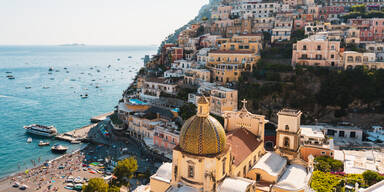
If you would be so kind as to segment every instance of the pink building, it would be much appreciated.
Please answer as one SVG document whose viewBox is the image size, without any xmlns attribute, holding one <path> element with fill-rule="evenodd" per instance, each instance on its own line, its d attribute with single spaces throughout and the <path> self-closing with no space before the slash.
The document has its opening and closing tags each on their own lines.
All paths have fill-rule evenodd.
<svg viewBox="0 0 384 192">
<path fill-rule="evenodd" d="M 340 67 L 340 40 L 332 39 L 328 34 L 323 32 L 317 35 L 313 35 L 305 39 L 299 41 L 295 44 L 293 44 L 292 63 L 293 66 L 298 65 L 321 66 L 328 67 Z"/>
<path fill-rule="evenodd" d="M 160 149 L 171 150 L 179 143 L 179 132 L 175 129 L 178 128 L 174 125 L 170 124 L 168 125 L 155 127 L 154 132 L 153 141 L 154 145 L 160 148 Z"/>
<path fill-rule="evenodd" d="M 366 18 L 364 19 L 352 19 L 350 20 L 352 25 L 360 30 L 360 41 L 382 41 L 384 36 L 384 18 Z"/>
</svg>

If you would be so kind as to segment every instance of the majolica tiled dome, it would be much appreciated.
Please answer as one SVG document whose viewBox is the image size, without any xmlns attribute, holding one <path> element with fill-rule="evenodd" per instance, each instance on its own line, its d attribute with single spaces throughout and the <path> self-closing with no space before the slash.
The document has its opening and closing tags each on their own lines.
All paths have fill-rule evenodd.
<svg viewBox="0 0 384 192">
<path fill-rule="evenodd" d="M 196 115 L 188 119 L 184 124 L 181 129 L 180 138 L 180 148 L 185 152 L 196 155 L 209 155 L 221 153 L 223 151 L 226 144 L 226 135 L 224 129 L 220 123 L 216 119 L 209 115 L 209 103 L 205 97 L 201 97 L 198 102 L 198 111 Z"/>
</svg>

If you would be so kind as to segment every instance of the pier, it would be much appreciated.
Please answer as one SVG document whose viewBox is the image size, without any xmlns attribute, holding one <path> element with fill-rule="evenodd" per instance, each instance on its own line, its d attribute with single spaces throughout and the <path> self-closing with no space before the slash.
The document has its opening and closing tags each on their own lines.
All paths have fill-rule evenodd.
<svg viewBox="0 0 384 192">
<path fill-rule="evenodd" d="M 97 116 L 91 118 L 90 121 L 93 123 L 97 123 L 104 120 L 109 116 L 113 114 L 113 112 L 108 112 L 110 113 L 107 113 Z"/>
<path fill-rule="evenodd" d="M 88 135 L 88 133 L 91 129 L 97 125 L 97 123 L 93 123 L 93 124 L 88 125 L 78 129 L 61 134 L 60 134 L 55 137 L 56 139 L 70 142 L 77 141 L 82 141 L 86 139 Z"/>
</svg>

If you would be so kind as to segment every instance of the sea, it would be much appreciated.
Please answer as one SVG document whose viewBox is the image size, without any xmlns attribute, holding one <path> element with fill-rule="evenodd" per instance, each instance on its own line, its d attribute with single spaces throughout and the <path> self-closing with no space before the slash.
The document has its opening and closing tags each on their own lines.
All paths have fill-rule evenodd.
<svg viewBox="0 0 384 192">
<path fill-rule="evenodd" d="M 48 141 L 52 144 L 62 144 L 69 147 L 69 152 L 79 149 L 82 145 L 73 145 L 60 141 L 32 136 L 33 142 L 27 144 L 27 139 L 31 136 L 25 133 L 23 126 L 33 124 L 54 125 L 60 133 L 70 131 L 90 124 L 91 117 L 113 111 L 124 91 L 130 84 L 138 71 L 144 64 L 142 58 L 146 55 L 154 55 L 157 50 L 157 46 L 0 46 L 0 178 L 31 168 L 35 164 L 40 164 L 47 160 L 53 159 L 59 156 L 50 152 L 50 147 L 38 147 L 39 140 Z M 6 75 L 13 75 L 16 79 L 10 80 Z M 87 93 L 88 99 L 80 98 Z M 50 67 L 53 71 L 49 72 Z"/>
</svg>

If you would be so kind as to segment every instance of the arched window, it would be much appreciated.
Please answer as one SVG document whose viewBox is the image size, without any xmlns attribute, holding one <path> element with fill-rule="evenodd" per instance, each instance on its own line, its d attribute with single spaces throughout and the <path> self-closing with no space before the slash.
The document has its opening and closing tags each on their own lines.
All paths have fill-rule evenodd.
<svg viewBox="0 0 384 192">
<path fill-rule="evenodd" d="M 287 124 L 285 127 L 286 132 L 287 131 L 289 131 L 289 126 Z"/>
<path fill-rule="evenodd" d="M 359 56 L 358 55 L 355 59 L 356 62 L 361 62 L 361 57 Z"/>
<path fill-rule="evenodd" d="M 287 137 L 284 138 L 284 144 L 283 142 L 284 146 L 284 147 L 289 148 L 290 146 L 290 139 Z"/>
</svg>

